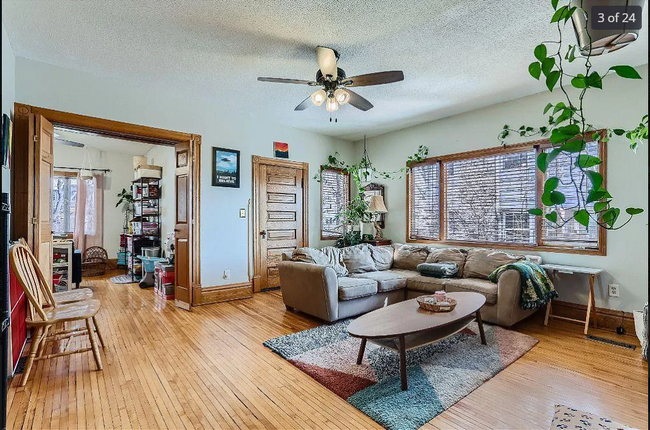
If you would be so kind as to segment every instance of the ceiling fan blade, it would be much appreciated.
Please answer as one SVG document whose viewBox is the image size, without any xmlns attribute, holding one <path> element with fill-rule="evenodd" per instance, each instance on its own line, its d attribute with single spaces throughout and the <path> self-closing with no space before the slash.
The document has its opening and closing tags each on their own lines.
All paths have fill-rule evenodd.
<svg viewBox="0 0 650 430">
<path fill-rule="evenodd" d="M 293 109 L 296 111 L 300 111 L 304 110 L 311 105 L 311 96 L 309 96 L 305 99 Z"/>
<path fill-rule="evenodd" d="M 371 103 L 366 99 L 358 94 L 348 89 L 344 90 L 349 93 L 350 97 L 348 103 L 354 107 L 363 111 L 367 111 L 373 107 L 372 103 Z"/>
<path fill-rule="evenodd" d="M 317 86 L 319 84 L 314 81 L 304 80 L 292 79 L 280 78 L 262 77 L 258 77 L 257 80 L 261 82 L 283 83 L 290 84 L 300 84 L 313 86 Z"/>
<path fill-rule="evenodd" d="M 343 81 L 343 85 L 352 87 L 367 86 L 386 84 L 401 81 L 404 79 L 404 75 L 402 71 L 385 71 L 383 72 L 379 72 L 355 76 L 347 78 Z"/>
<path fill-rule="evenodd" d="M 83 148 L 85 145 L 85 144 L 78 142 L 68 140 L 57 138 L 55 138 L 55 141 L 67 146 Z"/>
<path fill-rule="evenodd" d="M 330 75 L 333 81 L 337 79 L 337 63 L 338 55 L 335 50 L 327 47 L 321 46 L 317 46 L 317 59 L 319 67 L 323 77 Z"/>
</svg>

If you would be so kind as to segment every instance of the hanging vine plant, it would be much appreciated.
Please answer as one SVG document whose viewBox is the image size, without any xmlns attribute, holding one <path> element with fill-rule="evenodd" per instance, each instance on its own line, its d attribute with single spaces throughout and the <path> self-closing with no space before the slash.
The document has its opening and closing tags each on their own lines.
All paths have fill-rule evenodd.
<svg viewBox="0 0 650 430">
<path fill-rule="evenodd" d="M 533 54 L 536 59 L 528 67 L 529 74 L 535 79 L 544 81 L 549 91 L 559 90 L 562 95 L 562 101 L 547 104 L 542 113 L 548 116 L 548 123 L 542 126 L 521 125 L 518 129 L 505 125 L 497 138 L 505 145 L 508 137 L 514 134 L 523 137 L 539 136 L 548 137 L 552 145 L 552 151 L 538 154 L 537 167 L 544 174 L 554 160 L 561 155 L 571 158 L 570 182 L 564 183 L 557 177 L 548 178 L 545 182 L 541 199 L 543 207 L 529 209 L 530 214 L 545 218 L 550 226 L 559 228 L 573 220 L 588 228 L 591 221 L 608 230 L 622 229 L 635 215 L 642 213 L 643 209 L 632 207 L 625 209 L 627 216 L 625 220 L 620 220 L 621 209 L 614 205 L 613 197 L 603 185 L 604 177 L 592 169 L 602 163 L 601 158 L 585 152 L 589 141 L 608 142 L 612 136 L 621 136 L 628 140 L 630 149 L 636 152 L 638 146 L 648 140 L 648 114 L 643 117 L 634 129 L 596 127 L 587 120 L 585 113 L 585 97 L 588 91 L 599 91 L 603 89 L 603 78 L 608 74 L 613 73 L 624 79 L 641 79 L 640 75 L 631 65 L 613 65 L 604 74 L 594 70 L 591 61 L 591 38 L 585 25 L 589 44 L 586 51 L 577 45 L 567 44 L 563 36 L 568 21 L 574 18 L 574 14 L 583 13 L 588 22 L 588 12 L 583 7 L 584 0 L 580 1 L 580 8 L 570 3 L 560 6 L 558 0 L 550 0 L 554 11 L 550 21 L 557 29 L 557 40 L 543 42 L 534 48 Z M 581 63 L 580 73 L 570 74 L 565 69 L 565 65 L 576 61 Z M 573 196 L 567 196 L 558 190 L 560 184 L 571 186 Z M 564 85 L 569 85 L 577 90 L 577 95 L 570 95 Z"/>
</svg>

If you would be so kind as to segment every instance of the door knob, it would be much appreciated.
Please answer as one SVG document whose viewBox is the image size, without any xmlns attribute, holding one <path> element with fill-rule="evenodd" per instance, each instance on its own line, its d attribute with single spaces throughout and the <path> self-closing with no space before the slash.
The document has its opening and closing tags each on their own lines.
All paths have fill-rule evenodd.
<svg viewBox="0 0 650 430">
<path fill-rule="evenodd" d="M 264 240 L 266 237 L 266 232 L 267 234 L 266 230 L 264 230 L 260 232 L 260 234 Z"/>
</svg>

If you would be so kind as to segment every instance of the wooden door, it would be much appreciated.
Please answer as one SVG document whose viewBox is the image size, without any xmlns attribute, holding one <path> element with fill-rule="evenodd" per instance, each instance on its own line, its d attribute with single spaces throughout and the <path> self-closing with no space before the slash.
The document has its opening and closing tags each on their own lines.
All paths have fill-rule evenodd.
<svg viewBox="0 0 650 430">
<path fill-rule="evenodd" d="M 54 129 L 52 124 L 42 116 L 31 114 L 35 125 L 34 129 L 35 163 L 34 169 L 35 175 L 34 218 L 32 222 L 34 229 L 34 253 L 39 263 L 40 267 L 50 286 L 52 285 L 53 244 L 52 229 L 52 182 L 54 158 L 53 151 Z"/>
<path fill-rule="evenodd" d="M 278 287 L 280 283 L 278 264 L 281 260 L 283 252 L 290 252 L 299 247 L 308 246 L 307 219 L 308 215 L 307 194 L 308 165 L 304 163 L 282 161 L 257 157 L 254 169 L 255 205 L 254 209 L 256 242 L 254 246 L 256 258 L 255 265 L 254 292 L 258 292 L 264 289 Z"/>
<path fill-rule="evenodd" d="M 189 311 L 192 303 L 192 251 L 191 242 L 192 204 L 191 183 L 192 179 L 190 142 L 183 142 L 175 145 L 175 226 L 174 230 L 175 234 L 175 305 Z"/>
</svg>

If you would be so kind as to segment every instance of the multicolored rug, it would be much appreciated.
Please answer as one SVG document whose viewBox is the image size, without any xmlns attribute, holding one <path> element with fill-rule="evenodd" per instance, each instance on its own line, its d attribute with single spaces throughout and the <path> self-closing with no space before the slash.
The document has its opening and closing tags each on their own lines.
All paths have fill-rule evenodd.
<svg viewBox="0 0 650 430">
<path fill-rule="evenodd" d="M 605 430 L 635 430 L 625 425 L 614 422 L 608 418 L 599 416 L 594 414 L 582 411 L 562 405 L 556 405 L 554 415 L 550 429 L 573 430 L 586 430 L 590 429 Z"/>
<path fill-rule="evenodd" d="M 110 282 L 114 283 L 115 284 L 124 284 L 137 283 L 138 281 L 136 280 L 134 281 L 131 276 L 132 275 L 126 274 L 121 274 L 123 275 L 118 275 L 110 278 Z"/>
<path fill-rule="evenodd" d="M 268 340 L 263 344 L 284 358 L 387 429 L 416 429 L 440 414 L 519 358 L 533 347 L 539 340 L 530 336 L 495 326 L 484 325 L 488 345 L 481 345 L 477 327 L 474 322 L 465 330 L 442 341 L 407 352 L 407 371 L 409 390 L 401 391 L 398 354 L 368 342 L 362 365 L 355 364 L 361 340 L 349 336 L 346 329 L 351 319 Z"/>
</svg>

